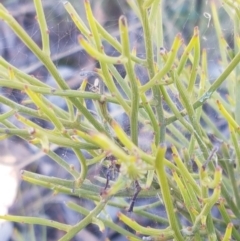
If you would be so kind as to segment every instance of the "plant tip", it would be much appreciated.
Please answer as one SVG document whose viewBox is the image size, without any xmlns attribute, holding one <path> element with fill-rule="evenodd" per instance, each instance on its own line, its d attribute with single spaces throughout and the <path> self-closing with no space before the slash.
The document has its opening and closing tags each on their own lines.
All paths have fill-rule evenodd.
<svg viewBox="0 0 240 241">
<path fill-rule="evenodd" d="M 232 222 L 230 222 L 227 227 L 230 228 L 234 226 Z"/>
<path fill-rule="evenodd" d="M 120 16 L 119 20 L 122 24 L 123 25 L 125 26 L 126 24 L 126 18 L 123 14 L 122 16 Z"/>
<path fill-rule="evenodd" d="M 44 148 L 41 150 L 45 153 L 48 153 L 49 151 L 49 149 L 48 148 Z"/>
<path fill-rule="evenodd" d="M 179 33 L 175 36 L 178 38 L 182 39 L 182 35 L 183 34 Z"/>
<path fill-rule="evenodd" d="M 83 37 L 80 33 L 78 36 L 78 40 L 80 41 L 84 38 Z"/>
<path fill-rule="evenodd" d="M 159 147 L 162 149 L 165 149 L 166 148 L 166 144 L 164 143 L 160 143 Z"/>
<path fill-rule="evenodd" d="M 120 220 L 122 216 L 122 214 L 123 213 L 119 212 L 118 211 L 117 216 Z"/>
</svg>

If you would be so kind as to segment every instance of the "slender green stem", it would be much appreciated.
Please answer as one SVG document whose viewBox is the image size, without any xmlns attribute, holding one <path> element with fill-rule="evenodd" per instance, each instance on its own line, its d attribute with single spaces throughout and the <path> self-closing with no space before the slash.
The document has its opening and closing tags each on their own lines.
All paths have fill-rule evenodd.
<svg viewBox="0 0 240 241">
<path fill-rule="evenodd" d="M 16 111 L 13 109 L 3 114 L 0 114 L 0 122 L 1 122 L 6 119 L 14 115 Z"/>
<path fill-rule="evenodd" d="M 154 133 L 154 135 L 159 135 L 158 134 L 158 132 L 160 136 L 159 129 L 159 125 L 155 115 L 153 109 L 150 104 L 146 97 L 145 93 L 140 93 L 140 97 L 142 101 L 142 104 L 148 115 L 151 121 L 152 126 Z M 159 137 L 157 136 L 155 138 L 155 145 L 157 145 L 159 141 Z"/>
<path fill-rule="evenodd" d="M 103 124 L 105 129 L 109 134 L 110 138 L 111 136 L 111 131 L 109 126 L 110 126 L 113 119 L 109 113 L 108 111 L 107 104 L 109 104 L 105 101 L 97 101 L 99 102 L 94 102 L 95 108 L 98 113 L 99 116 L 101 116 Z M 114 140 L 114 138 L 111 139 Z"/>
<path fill-rule="evenodd" d="M 235 71 L 235 90 L 234 88 L 235 96 L 235 100 L 236 104 L 235 106 L 235 110 L 234 115 L 235 113 L 235 119 L 239 126 L 240 124 L 240 102 L 239 98 L 240 94 L 240 69 L 239 65 L 237 65 Z M 239 52 L 239 48 L 240 49 L 238 45 L 240 31 L 239 30 L 240 25 L 239 20 L 240 20 L 236 13 L 238 12 L 239 14 L 239 10 L 235 8 L 234 25 L 234 49 L 235 53 Z M 230 93 L 231 95 L 231 92 Z"/>
<path fill-rule="evenodd" d="M 32 180 L 37 179 L 41 181 L 43 183 L 50 183 L 53 185 L 57 185 L 68 188 L 76 190 L 76 191 L 80 189 L 75 185 L 75 180 L 64 179 L 53 177 L 51 177 L 23 170 L 21 174 L 22 176 L 22 178 L 31 178 Z M 100 193 L 101 187 L 93 184 L 91 183 L 87 180 L 84 180 L 86 181 L 82 183 L 81 188 L 83 190 L 89 191 L 92 194 L 98 195 Z"/>
<path fill-rule="evenodd" d="M 18 164 L 16 167 L 19 170 L 23 168 L 33 162 L 41 158 L 42 156 L 47 155 L 60 166 L 63 168 L 75 178 L 79 177 L 79 173 L 76 171 L 72 165 L 70 165 L 58 155 L 53 151 L 58 148 L 57 146 L 53 145 L 49 150 L 47 153 L 40 152 L 32 156 L 26 160 Z"/>
<path fill-rule="evenodd" d="M 174 114 L 184 127 L 189 131 L 191 132 L 189 133 L 193 133 L 194 131 L 193 127 L 191 126 L 181 114 L 181 113 L 178 109 L 175 104 L 172 100 L 167 92 L 167 90 L 163 87 L 160 86 L 162 95 L 163 95 L 164 99 Z"/>
<path fill-rule="evenodd" d="M 59 86 L 63 89 L 69 89 L 68 85 L 67 84 L 63 78 L 61 77 L 59 72 L 56 67 L 53 63 L 50 57 L 50 56 L 45 55 L 47 54 L 41 51 L 41 50 L 36 44 L 24 30 L 13 17 L 9 14 L 5 8 L 1 5 L 0 12 L 0 16 L 5 20 L 15 33 L 36 56 L 44 65 L 54 78 L 58 85 Z M 98 131 L 105 132 L 105 130 L 102 126 L 80 102 L 75 98 L 69 98 L 70 100 L 80 112 L 84 114 L 84 115 L 89 121 Z"/>
<path fill-rule="evenodd" d="M 141 19 L 140 12 L 140 11 L 137 5 L 135 0 L 127 0 L 127 4 L 128 3 L 130 7 L 138 18 Z"/>
<path fill-rule="evenodd" d="M 162 16 L 158 16 L 158 14 L 162 15 L 161 7 L 162 1 L 163 0 L 155 0 L 152 4 L 150 9 L 149 20 L 150 24 L 153 26 L 154 26 L 154 22 L 156 21 L 156 25 L 159 20 L 160 22 L 159 24 L 160 28 L 160 32 L 162 32 L 162 26 L 163 28 L 162 20 Z M 153 34 L 154 30 L 152 27 L 151 31 Z M 143 8 L 147 8 L 144 6 L 143 4 Z M 158 50 L 160 49 L 159 47 Z M 159 7 L 160 5 L 160 9 Z M 161 46 L 163 46 L 162 44 Z"/>
<path fill-rule="evenodd" d="M 42 119 L 48 121 L 49 121 L 48 117 L 47 117 L 44 115 L 40 115 L 40 113 L 36 110 L 34 110 L 30 108 L 26 107 L 11 100 L 7 98 L 0 95 L 0 102 L 10 107 L 16 111 L 14 112 L 17 112 L 24 113 L 33 117 L 38 117 L 36 118 Z M 71 122 L 67 120 L 59 118 L 65 127 L 72 128 L 82 129 L 80 123 L 75 122 Z"/>
<path fill-rule="evenodd" d="M 147 212 L 143 210 L 134 210 L 135 208 L 133 210 L 133 212 L 139 215 L 147 218 L 151 220 L 153 220 L 159 223 L 160 224 L 168 225 L 169 223 L 169 221 L 167 219 L 160 216 L 156 214 L 150 213 L 152 212 Z"/>
<path fill-rule="evenodd" d="M 41 96 L 40 96 L 26 87 L 25 86 L 25 91 L 29 97 L 30 97 L 33 102 L 38 108 L 41 113 L 46 115 L 50 120 L 55 127 L 60 131 L 64 131 L 64 127 L 62 123 L 51 108 L 51 106 L 47 106 L 42 100 Z"/>
<path fill-rule="evenodd" d="M 150 28 L 146 9 L 143 9 L 142 2 L 143 1 L 138 0 L 137 2 L 139 10 L 140 10 L 140 19 L 142 23 L 144 35 L 145 44 L 147 67 L 149 79 L 153 78 L 155 74 L 154 66 L 153 49 L 153 45 L 152 41 Z M 161 129 L 153 123 L 155 133 L 154 134 L 155 141 L 155 145 L 159 145 L 159 142 L 164 142 L 165 138 L 165 124 L 164 113 L 162 105 L 162 101 L 159 89 L 153 86 L 153 85 L 149 88 L 153 87 L 152 89 L 153 93 L 153 97 L 156 102 L 156 104 L 155 108 L 157 117 L 158 125 L 161 126 Z M 145 93 L 147 89 L 142 89 L 145 87 L 143 86 L 139 89 L 144 93 Z M 148 84 L 151 81 L 149 80 Z"/>
<path fill-rule="evenodd" d="M 222 145 L 223 156 L 227 161 L 226 160 L 227 173 L 229 178 L 231 182 L 231 184 L 235 198 L 235 203 L 238 204 L 240 203 L 240 199 L 239 188 L 237 182 L 238 184 L 238 175 L 237 177 L 234 171 L 234 162 L 232 161 L 231 160 L 227 145 L 224 142 Z"/>
<path fill-rule="evenodd" d="M 121 87 L 124 92 L 128 98 L 129 100 L 131 97 L 131 92 L 130 88 L 128 84 L 123 78 L 117 70 L 115 66 L 111 64 L 108 64 L 108 67 L 112 75 L 113 75 L 117 82 Z"/>
<path fill-rule="evenodd" d="M 120 93 L 114 82 L 112 77 L 109 72 L 108 68 L 107 63 L 103 61 L 99 61 L 101 67 L 102 75 L 101 77 L 104 82 L 113 96 L 117 97 L 116 98 L 122 106 L 127 114 L 131 113 L 130 112 L 130 107 L 126 102 Z M 95 19 L 93 16 L 93 15 L 90 4 L 88 0 L 85 0 L 84 3 L 85 8 L 87 17 L 94 40 L 96 47 L 97 51 L 103 54 L 105 54 L 103 48 L 100 37 L 100 35 L 97 28 Z"/>
<path fill-rule="evenodd" d="M 83 35 L 91 41 L 92 41 L 92 38 L 91 33 L 88 28 L 85 24 L 84 22 L 77 13 L 75 9 L 70 2 L 66 1 L 62 3 L 69 14 L 77 28 L 78 28 Z"/>
<path fill-rule="evenodd" d="M 81 197 L 88 199 L 99 200 L 99 193 L 97 193 L 88 188 L 89 189 L 74 189 L 74 182 L 72 182 L 72 187 L 66 187 L 58 184 L 52 183 L 42 180 L 42 178 L 39 179 L 35 178 L 29 177 L 29 175 L 25 175 L 23 171 L 22 178 L 22 180 L 34 184 L 32 185 L 37 185 L 53 190 L 56 194 L 60 192 L 65 194 L 74 196 Z"/>
<path fill-rule="evenodd" d="M 182 55 L 178 64 L 177 71 L 178 75 L 180 75 L 181 74 L 184 67 L 188 58 L 189 58 L 189 55 L 192 50 L 196 44 L 198 35 L 195 34 L 197 33 L 198 34 L 198 29 L 195 28 L 194 34 L 191 39 L 187 46 L 186 46 Z"/>
<path fill-rule="evenodd" d="M 157 1 L 154 0 L 147 0 L 145 1 L 144 1 L 143 5 L 142 3 L 143 8 L 149 8 L 151 4 L 152 6 L 152 4 Z"/>
<path fill-rule="evenodd" d="M 97 163 L 100 163 L 103 159 L 104 161 L 104 157 L 105 159 L 107 155 L 107 152 L 103 152 L 103 153 L 96 156 L 91 159 L 88 159 L 87 162 L 87 166 L 89 166 L 93 165 Z"/>
<path fill-rule="evenodd" d="M 174 62 L 176 58 L 177 53 L 182 43 L 182 38 L 180 34 L 178 34 L 175 38 L 170 52 L 166 62 L 163 68 L 150 79 L 149 82 L 148 82 L 140 88 L 140 91 L 145 92 L 154 86 L 158 84 L 158 80 L 159 80 L 165 76 L 171 69 Z M 151 35 L 147 37 L 150 38 Z"/>
<path fill-rule="evenodd" d="M 112 126 L 117 136 L 123 145 L 130 151 L 134 150 L 135 153 L 144 160 L 150 164 L 152 164 L 154 160 L 154 158 L 143 151 L 138 147 L 129 139 L 127 135 L 120 126 L 117 122 L 113 121 L 111 122 Z"/>
<path fill-rule="evenodd" d="M 33 76 L 29 75 L 15 67 L 9 63 L 1 56 L 0 57 L 0 65 L 4 67 L 6 70 L 11 69 L 14 73 L 14 74 L 18 79 L 22 79 L 28 82 L 29 84 L 40 87 L 44 87 L 48 88 L 51 87 L 42 82 Z"/>
<path fill-rule="evenodd" d="M 203 105 L 206 101 L 210 99 L 212 95 L 221 85 L 227 78 L 238 64 L 239 64 L 240 60 L 240 51 L 233 59 L 225 69 L 222 73 L 209 88 L 193 105 L 193 108 L 196 109 Z M 166 125 L 167 125 L 177 120 L 176 116 L 173 116 L 166 119 Z M 181 111 L 181 115 L 185 116 L 187 114 L 186 110 L 182 110 L 184 111 Z"/>
<path fill-rule="evenodd" d="M 227 141 L 227 137 L 219 130 L 215 124 L 216 123 L 213 123 L 209 115 L 208 115 L 203 111 L 201 115 L 201 117 L 206 124 L 208 125 L 211 130 L 211 132 L 215 134 L 216 136 L 220 138 L 224 141 Z"/>
<path fill-rule="evenodd" d="M 198 195 L 200 195 L 200 189 L 191 175 L 187 169 L 187 168 L 180 158 L 180 157 L 177 150 L 173 145 L 172 147 L 172 151 L 174 155 L 173 156 L 174 160 L 179 168 L 181 173 L 184 177 L 186 180 L 187 178 L 187 183 L 191 185 L 194 189 L 195 193 Z"/>
<path fill-rule="evenodd" d="M 23 171 L 22 174 L 22 179 L 30 183 L 44 187 L 53 190 L 57 192 L 66 193 L 66 194 L 80 197 L 88 199 L 92 199 L 96 201 L 99 201 L 99 194 L 101 190 L 101 187 L 90 183 L 87 180 L 83 183 L 82 184 L 80 188 L 75 188 L 75 180 L 66 180 L 53 177 L 50 177 L 25 171 Z M 155 196 L 159 193 L 159 189 L 154 189 L 152 190 L 143 190 L 139 193 L 139 197 L 143 198 L 147 198 Z M 129 190 L 122 190 L 115 194 L 116 197 L 131 197 L 135 194 L 133 189 Z M 118 207 L 124 208 L 127 206 L 123 206 L 116 204 L 119 205 L 115 207 Z M 139 210 L 135 211 L 138 212 Z"/>
<path fill-rule="evenodd" d="M 194 132 L 193 132 L 195 136 L 203 154 L 206 159 L 208 158 L 208 152 L 207 148 L 202 139 L 202 134 L 201 130 L 200 125 L 196 117 L 196 114 L 190 100 L 190 98 L 184 86 L 181 82 L 177 76 L 176 79 L 176 85 L 178 89 L 180 96 L 188 114 L 190 122 L 191 122 L 192 126 L 193 129 L 194 127 Z"/>
<path fill-rule="evenodd" d="M 167 240 L 169 236 L 172 237 L 174 236 L 173 231 L 174 230 L 170 230 L 172 229 L 168 227 L 164 229 L 157 229 L 149 227 L 144 227 L 139 224 L 135 221 L 131 219 L 122 213 L 118 213 L 118 218 L 128 226 L 130 227 L 138 233 L 145 235 L 156 236 L 164 236 Z"/>
<path fill-rule="evenodd" d="M 229 190 L 223 181 L 221 189 L 222 195 L 226 200 L 227 205 L 229 206 L 231 210 L 237 218 L 240 218 L 240 211 L 238 207 L 234 202 L 232 198 L 232 194 L 230 192 L 229 194 Z"/>
<path fill-rule="evenodd" d="M 111 228 L 111 230 L 115 230 L 117 232 L 121 234 L 129 237 L 133 237 L 138 238 L 137 236 L 128 231 L 124 228 L 123 228 L 116 224 L 104 218 L 100 217 L 96 218 L 95 216 L 95 218 L 103 222 L 107 227 Z M 74 210 L 75 211 L 80 213 L 84 215 L 84 216 L 88 216 L 90 212 L 91 211 L 89 211 L 83 207 L 72 202 L 68 202 L 67 204 L 66 202 L 66 206 Z"/>
<path fill-rule="evenodd" d="M 198 215 L 192 228 L 192 231 L 195 232 L 199 228 L 199 224 L 204 217 L 208 217 L 208 219 L 211 214 L 210 212 L 212 208 L 216 203 L 217 202 L 219 197 L 220 197 L 220 186 L 219 186 L 215 188 L 213 193 L 211 197 L 209 198 L 207 202 L 202 209 L 200 214 Z M 208 230 L 211 231 L 210 228 L 210 226 L 207 226 Z M 212 223 L 212 219 L 211 222 L 208 222 L 208 225 Z M 212 234 L 210 231 L 208 234 Z"/>
<path fill-rule="evenodd" d="M 190 94 L 190 96 L 192 96 L 196 80 L 198 69 L 200 58 L 200 41 L 199 32 L 197 27 L 195 27 L 194 32 L 194 36 L 196 39 L 194 49 L 194 55 L 193 60 L 192 69 L 189 81 L 188 90 L 188 91 Z"/>
<path fill-rule="evenodd" d="M 186 131 L 183 129 L 185 128 L 180 125 L 172 124 L 174 125 L 170 125 L 167 127 L 170 132 L 171 132 L 172 136 L 178 140 L 177 142 L 183 147 L 185 146 L 186 147 L 189 145 L 189 141 L 187 137 L 186 136 L 187 131 Z"/>
<path fill-rule="evenodd" d="M 68 241 L 72 238 L 79 232 L 84 228 L 90 223 L 91 223 L 93 218 L 97 216 L 103 209 L 107 203 L 107 200 L 101 200 L 96 206 L 85 218 L 75 225 L 69 229 L 69 230 L 63 237 L 58 240 L 61 241 Z"/>
<path fill-rule="evenodd" d="M 218 206 L 219 212 L 220 210 L 221 215 L 223 218 L 226 224 L 230 223 L 231 221 L 232 223 L 232 220 L 229 215 L 227 210 L 226 209 L 224 205 L 224 200 L 222 199 L 220 199 L 220 204 Z M 238 230 L 234 227 L 233 228 L 232 233 L 234 237 L 236 240 L 240 240 L 240 234 Z"/>
<path fill-rule="evenodd" d="M 100 33 L 105 40 L 109 43 L 117 50 L 121 53 L 123 52 L 122 45 L 111 35 L 98 23 L 99 22 L 95 20 L 96 22 L 97 27 Z M 139 64 L 144 65 L 145 65 L 145 61 L 144 60 L 137 57 L 131 54 L 130 55 L 131 60 Z"/>
<path fill-rule="evenodd" d="M 122 52 L 123 56 L 127 57 L 128 61 L 125 65 L 126 70 L 128 78 L 130 82 L 131 88 L 131 101 L 130 120 L 130 124 L 131 138 L 134 144 L 138 146 L 138 128 L 139 98 L 139 94 L 137 81 L 136 77 L 134 73 L 133 66 L 131 60 L 131 55 L 129 39 L 128 34 L 128 30 L 127 21 L 126 19 L 123 15 L 119 20 L 119 29 L 121 34 Z"/>
<path fill-rule="evenodd" d="M 210 3 L 211 9 L 213 20 L 214 26 L 215 32 L 216 30 L 217 37 L 219 48 L 218 48 L 220 52 L 221 58 L 221 60 L 225 66 L 227 63 L 227 57 L 225 49 L 225 46 L 223 45 L 223 41 L 221 41 L 223 37 L 223 35 L 222 28 L 220 24 L 218 15 L 217 10 L 217 6 L 215 2 L 212 2 Z"/>
<path fill-rule="evenodd" d="M 174 238 L 179 241 L 183 241 L 184 239 L 179 229 L 179 227 L 176 215 L 174 211 L 174 209 L 173 202 L 171 197 L 170 190 L 164 166 L 164 158 L 166 150 L 166 147 L 162 146 L 160 146 L 157 153 L 156 158 L 155 164 L 157 176 L 161 189 L 162 197 L 164 202 L 170 225 L 170 226 L 174 232 Z"/>
<path fill-rule="evenodd" d="M 230 129 L 231 138 L 232 140 L 236 155 L 237 163 L 237 168 L 239 172 L 240 169 L 240 150 L 236 134 L 234 130 Z"/>
<path fill-rule="evenodd" d="M 87 175 L 88 169 L 88 168 L 85 157 L 84 156 L 81 151 L 81 150 L 77 149 L 79 148 L 74 148 L 73 150 L 78 160 L 80 161 L 81 169 L 80 175 L 78 179 L 77 178 L 76 186 L 77 188 L 81 186 L 85 179 Z"/>
<path fill-rule="evenodd" d="M 79 35 L 78 40 L 81 45 L 91 57 L 106 64 L 123 64 L 127 62 L 127 59 L 123 56 L 115 57 L 109 56 L 103 53 L 98 50 L 93 46 L 86 40 L 84 38 L 82 35 Z"/>
<path fill-rule="evenodd" d="M 89 149 L 97 149 L 97 147 L 88 143 L 84 143 L 79 141 L 77 142 L 69 139 L 65 137 L 49 133 L 45 133 L 47 138 L 48 138 L 49 142 L 56 144 L 60 146 L 74 148 Z M 31 139 L 31 132 L 30 134 L 28 130 L 15 129 L 9 128 L 0 128 L 0 133 L 8 134 L 12 135 L 16 135 L 22 138 Z"/>
<path fill-rule="evenodd" d="M 75 117 L 74 114 L 75 114 L 74 111 L 74 107 L 70 101 L 68 100 L 66 100 L 67 105 L 68 107 L 69 117 L 70 121 L 74 122 Z"/>
<path fill-rule="evenodd" d="M 145 95 L 145 93 L 140 93 L 142 103 L 139 103 L 139 107 L 145 107 L 143 108 L 147 111 L 145 113 L 143 109 L 139 109 L 139 121 L 142 121 L 144 124 L 150 118 L 153 128 L 154 132 L 157 133 L 159 129 L 158 123 L 156 119 L 155 115 L 151 106 Z M 108 67 L 111 72 L 116 79 L 127 96 L 129 98 L 131 98 L 131 92 L 128 84 L 121 76 L 114 66 L 109 64 Z M 109 100 L 108 101 L 109 103 Z M 129 104 L 130 106 L 130 103 Z"/>
<path fill-rule="evenodd" d="M 17 216 L 7 215 L 3 215 L 5 216 L 0 216 L 0 219 L 2 219 L 14 222 L 23 223 L 33 224 L 45 226 L 51 227 L 67 232 L 71 229 L 71 225 L 69 225 L 57 222 L 52 220 L 48 220 L 43 218 L 35 217 Z"/>
<path fill-rule="evenodd" d="M 47 25 L 45 16 L 42 4 L 42 1 L 36 0 L 34 0 L 34 3 L 37 15 L 37 20 L 38 20 L 41 33 L 42 41 L 42 49 L 44 53 L 48 56 L 50 56 L 50 50 L 49 35 L 49 31 Z"/>
<path fill-rule="evenodd" d="M 163 7 L 162 0 L 159 1 L 161 2 L 156 1 L 157 4 L 158 2 L 158 6 L 155 6 L 155 2 L 152 7 L 157 9 L 157 15 L 155 17 L 156 21 L 155 22 L 155 26 L 153 26 L 152 29 L 153 32 L 155 32 L 155 28 L 154 30 L 153 28 L 156 27 L 156 31 L 157 41 L 156 43 L 157 47 L 157 51 L 160 51 L 160 48 L 164 46 L 163 43 L 163 35 L 164 37 L 163 30 L 163 23 L 162 18 L 163 14 L 162 11 Z M 162 68 L 163 64 L 163 62 L 160 54 L 157 54 L 157 59 L 158 67 L 161 68 Z M 150 14 L 150 18 L 151 20 L 151 16 Z"/>
<path fill-rule="evenodd" d="M 108 95 L 102 95 L 98 93 L 88 92 L 89 91 L 69 90 L 65 90 L 50 88 L 40 87 L 32 85 L 29 85 L 18 82 L 10 82 L 10 81 L 6 79 L 7 80 L 0 80 L 0 86 L 16 89 L 20 90 L 24 90 L 25 87 L 37 93 L 41 93 L 42 94 L 58 96 L 67 97 L 86 99 L 88 99 L 99 100 L 104 99 L 109 102 L 116 103 L 114 104 L 119 104 L 116 98 Z M 125 100 L 129 105 L 130 105 L 130 101 Z"/>
</svg>

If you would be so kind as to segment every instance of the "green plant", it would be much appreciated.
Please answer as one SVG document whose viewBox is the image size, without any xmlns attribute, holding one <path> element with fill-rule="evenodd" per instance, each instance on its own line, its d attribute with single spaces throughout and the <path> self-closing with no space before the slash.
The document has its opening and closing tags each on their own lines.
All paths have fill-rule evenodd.
<svg viewBox="0 0 240 241">
<path fill-rule="evenodd" d="M 133 240 L 221 240 L 240 240 L 238 221 L 240 217 L 239 173 L 240 167 L 240 150 L 238 144 L 238 138 L 240 120 L 239 77 L 240 45 L 238 28 L 240 19 L 239 2 L 227 0 L 222 1 L 224 8 L 231 18 L 234 26 L 234 46 L 231 50 L 223 35 L 215 4 L 211 1 L 212 16 L 219 43 L 220 63 L 224 70 L 214 82 L 210 83 L 208 73 L 207 50 L 201 50 L 198 26 L 194 28 L 194 33 L 189 43 L 185 46 L 180 33 L 175 37 L 170 51 L 163 49 L 162 4 L 161 0 L 127 1 L 142 24 L 146 55 L 145 59 L 138 57 L 135 49 L 130 48 L 127 19 L 123 15 L 119 20 L 120 42 L 112 37 L 98 22 L 94 17 L 88 0 L 83 1 L 88 22 L 88 26 L 83 22 L 69 2 L 64 3 L 65 8 L 81 33 L 78 40 L 87 53 L 96 59 L 101 67 L 95 70 L 99 80 L 99 89 L 94 92 L 84 90 L 88 80 L 84 80 L 79 90 L 71 90 L 61 76 L 51 59 L 48 30 L 41 1 L 34 0 L 42 39 L 42 48 L 38 47 L 29 36 L 1 4 L 0 17 L 11 27 L 14 32 L 45 66 L 58 85 L 56 90 L 11 65 L 0 57 L 0 86 L 24 91 L 35 108 L 28 107 L 17 103 L 4 96 L 0 96 L 0 102 L 12 108 L 0 116 L 2 140 L 11 136 L 16 135 L 40 148 L 73 177 L 69 180 L 45 176 L 22 170 L 21 176 L 24 181 L 54 190 L 55 193 L 63 193 L 87 199 L 95 203 L 95 208 L 90 211 L 72 202 L 66 202 L 67 207 L 86 216 L 80 222 L 72 226 L 37 217 L 9 216 L 0 216 L 5 220 L 50 226 L 67 232 L 59 241 L 69 240 L 90 223 L 98 225 L 101 231 L 106 226 Z M 137 234 L 127 230 L 103 216 L 99 216 L 107 205 L 125 209 L 167 226 L 164 230 L 142 226 L 121 212 L 118 217 L 124 224 L 132 228 Z M 107 166 L 114 164 L 109 159 L 114 159 L 115 165 L 120 166 L 118 178 L 110 183 L 110 187 L 104 188 L 105 183 L 109 181 L 102 177 L 96 177 L 96 183 L 88 181 L 88 168 L 97 163 Z M 72 149 L 80 163 L 81 169 L 77 170 L 54 153 L 49 147 L 53 144 Z M 161 200 L 144 206 L 132 207 L 136 197 L 150 198 L 157 195 L 162 199 L 167 215 L 167 219 L 158 217 L 147 210 L 162 205 Z M 108 103 L 113 103 L 119 106 L 129 118 L 130 134 L 126 133 L 121 125 L 108 112 Z M 218 115 L 223 117 L 228 124 L 230 137 L 225 136 L 214 124 L 214 120 L 201 108 L 206 103 Z M 139 126 L 153 133 L 149 150 L 145 152 L 138 146 Z M 46 95 L 60 96 L 65 99 L 68 107 L 66 111 L 50 103 Z M 135 70 L 135 65 L 140 65 L 146 70 L 149 79 L 146 84 L 141 84 Z M 102 46 L 103 39 L 120 53 L 118 57 L 107 56 Z M 45 120 L 53 125 L 53 130 L 44 129 L 28 117 L 35 117 Z M 96 111 L 95 116 L 86 108 L 85 99 L 93 100 Z M 7 119 L 14 115 L 26 128 L 20 129 Z M 123 65 L 127 75 L 121 76 L 115 65 Z M 212 216 L 211 211 L 214 207 L 218 208 L 221 217 Z M 224 89 L 228 94 L 226 98 L 218 91 L 225 81 Z M 153 53 L 154 46 L 161 50 L 155 59 Z M 130 206 L 123 198 L 135 197 Z M 184 226 L 181 221 L 183 217 L 188 220 L 189 225 Z M 214 143 L 208 132 L 220 140 Z M 87 152 L 91 158 L 87 159 L 82 150 Z M 132 184 L 136 187 L 126 191 Z M 172 158 L 165 153 L 172 153 Z M 120 85 L 121 90 L 117 87 L 116 82 Z M 196 168 L 191 165 L 192 159 Z M 164 108 L 165 103 L 169 108 Z"/>
</svg>

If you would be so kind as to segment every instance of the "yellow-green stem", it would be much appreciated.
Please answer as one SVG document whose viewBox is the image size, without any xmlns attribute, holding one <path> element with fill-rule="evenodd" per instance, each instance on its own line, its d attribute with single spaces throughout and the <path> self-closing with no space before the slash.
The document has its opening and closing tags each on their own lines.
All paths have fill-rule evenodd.
<svg viewBox="0 0 240 241">
<path fill-rule="evenodd" d="M 180 231 L 179 226 L 176 215 L 174 211 L 173 201 L 171 197 L 169 184 L 168 183 L 166 172 L 164 166 L 164 158 L 166 150 L 166 146 L 160 146 L 158 149 L 155 162 L 155 165 L 157 176 L 161 189 L 162 196 L 165 206 L 168 217 L 169 223 L 171 228 L 174 232 L 174 238 L 179 241 L 183 241 L 184 239 Z"/>
</svg>

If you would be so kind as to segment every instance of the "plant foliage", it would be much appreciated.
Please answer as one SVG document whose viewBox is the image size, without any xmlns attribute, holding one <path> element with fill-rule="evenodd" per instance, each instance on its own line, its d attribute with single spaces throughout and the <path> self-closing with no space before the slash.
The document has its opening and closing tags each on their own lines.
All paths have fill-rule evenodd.
<svg viewBox="0 0 240 241">
<path fill-rule="evenodd" d="M 107 227 L 125 236 L 130 240 L 240 240 L 239 224 L 240 216 L 239 172 L 240 166 L 239 132 L 240 118 L 240 81 L 239 68 L 240 55 L 239 26 L 240 20 L 239 1 L 223 0 L 222 4 L 234 24 L 234 45 L 231 49 L 223 35 L 215 1 L 210 1 L 214 26 L 217 35 L 220 59 L 219 63 L 223 70 L 219 77 L 211 83 L 208 74 L 207 51 L 200 46 L 200 33 L 198 27 L 194 28 L 193 35 L 188 43 L 184 43 L 181 34 L 176 35 L 169 51 L 163 48 L 162 0 L 129 0 L 129 4 L 141 23 L 145 48 L 145 57 L 140 57 L 136 49 L 130 44 L 128 22 L 125 16 L 119 17 L 119 41 L 110 35 L 95 18 L 88 0 L 84 0 L 87 26 L 69 2 L 64 2 L 64 7 L 79 31 L 79 43 L 87 53 L 99 62 L 99 68 L 94 72 L 99 84 L 94 91 L 86 90 L 87 79 L 83 81 L 78 91 L 70 89 L 51 59 L 51 51 L 49 43 L 49 33 L 41 1 L 34 0 L 43 46 L 38 46 L 11 15 L 4 6 L 0 4 L 0 17 L 44 65 L 59 86 L 54 89 L 33 76 L 26 74 L 0 57 L 0 86 L 23 91 L 32 105 L 20 104 L 4 96 L 0 96 L 0 102 L 9 107 L 9 111 L 0 115 L 0 126 L 1 140 L 15 135 L 33 144 L 44 152 L 72 176 L 68 179 L 41 175 L 23 170 L 21 176 L 24 181 L 53 190 L 55 194 L 62 193 L 79 197 L 95 202 L 95 208 L 88 210 L 72 202 L 66 202 L 67 207 L 86 216 L 74 225 L 64 224 L 38 217 L 0 216 L 6 220 L 49 226 L 62 230 L 66 233 L 59 241 L 70 240 L 90 223 L 94 223 L 102 230 Z M 114 180 L 97 176 L 94 181 L 89 181 L 89 168 L 97 163 L 105 166 L 115 166 L 119 171 L 118 177 Z M 51 150 L 52 144 L 70 149 L 76 154 L 81 167 L 79 171 Z M 126 131 L 121 123 L 114 119 L 108 109 L 112 103 L 125 113 L 129 121 L 129 131 Z M 131 228 L 134 232 L 128 230 L 108 219 L 103 212 L 108 205 L 121 209 L 118 215 L 120 221 Z M 145 227 L 128 217 L 126 210 L 158 222 L 162 228 Z M 229 135 L 224 135 L 216 126 L 212 117 L 203 108 L 203 104 L 228 124 Z M 48 101 L 48 96 L 60 96 L 67 102 L 68 110 L 63 110 Z M 145 149 L 139 144 L 140 129 L 151 133 Z M 103 41 L 113 47 L 120 55 L 112 57 L 106 54 L 103 47 Z M 150 210 L 163 205 L 167 214 L 166 219 L 153 214 Z M 146 71 L 148 79 L 144 84 L 140 81 L 136 69 L 139 65 Z M 47 129 L 30 120 L 32 117 L 44 120 L 52 125 L 53 129 Z M 137 198 L 149 198 L 148 205 L 133 206 Z M 85 106 L 88 99 L 93 101 L 95 108 L 94 114 Z M 8 120 L 13 116 L 22 124 L 23 128 L 19 128 Z M 126 73 L 123 77 L 116 65 L 123 66 Z M 218 208 L 219 216 L 212 215 L 211 210 Z M 123 198 L 134 198 L 129 205 Z M 157 48 L 159 52 L 155 58 L 152 50 Z M 151 202 L 150 197 L 156 197 L 160 200 Z M 228 94 L 223 96 L 220 87 Z"/>
</svg>

